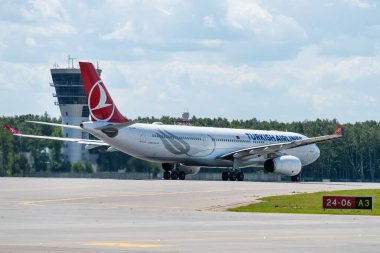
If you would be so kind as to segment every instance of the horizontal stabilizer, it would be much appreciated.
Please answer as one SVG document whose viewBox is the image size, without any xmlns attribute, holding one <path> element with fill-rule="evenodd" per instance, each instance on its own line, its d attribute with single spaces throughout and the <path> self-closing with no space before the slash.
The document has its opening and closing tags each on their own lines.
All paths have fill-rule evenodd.
<svg viewBox="0 0 380 253">
<path fill-rule="evenodd" d="M 135 123 L 129 122 L 126 122 L 122 123 L 111 123 L 104 126 L 98 127 L 94 129 L 102 130 L 111 128 L 119 130 L 123 128 L 131 125 Z"/>
</svg>

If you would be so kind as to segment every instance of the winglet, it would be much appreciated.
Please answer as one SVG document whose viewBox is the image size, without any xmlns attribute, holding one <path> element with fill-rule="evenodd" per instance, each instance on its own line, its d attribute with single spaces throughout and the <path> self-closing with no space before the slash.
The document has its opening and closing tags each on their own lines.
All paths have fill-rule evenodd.
<svg viewBox="0 0 380 253">
<path fill-rule="evenodd" d="M 343 130 L 342 125 L 338 124 L 335 131 L 335 135 L 343 136 Z"/>
<path fill-rule="evenodd" d="M 13 134 L 19 134 L 21 133 L 17 130 L 13 129 L 10 125 L 6 125 L 6 129 L 12 133 Z"/>
</svg>

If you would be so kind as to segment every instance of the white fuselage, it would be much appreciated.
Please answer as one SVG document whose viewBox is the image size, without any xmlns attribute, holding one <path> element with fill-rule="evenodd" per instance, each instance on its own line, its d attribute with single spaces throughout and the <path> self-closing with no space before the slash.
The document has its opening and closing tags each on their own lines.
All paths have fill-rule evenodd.
<svg viewBox="0 0 380 253">
<path fill-rule="evenodd" d="M 231 167 L 234 161 L 222 159 L 218 159 L 219 156 L 242 149 L 257 146 L 294 141 L 295 140 L 306 139 L 307 137 L 296 133 L 275 131 L 268 131 L 241 129 L 233 129 L 206 127 L 185 126 L 156 124 L 149 124 L 135 123 L 120 129 L 115 137 L 109 137 L 101 131 L 95 128 L 106 126 L 108 122 L 84 122 L 82 125 L 83 129 L 109 144 L 113 148 L 138 158 L 155 162 L 168 163 L 179 163 L 191 166 L 226 167 Z M 318 147 L 314 144 L 283 150 L 280 155 L 291 155 L 299 158 L 303 166 L 310 164 L 317 160 L 320 154 Z M 241 161 L 241 167 L 254 166 L 262 167 L 267 157 L 261 156 L 251 156 Z"/>
</svg>

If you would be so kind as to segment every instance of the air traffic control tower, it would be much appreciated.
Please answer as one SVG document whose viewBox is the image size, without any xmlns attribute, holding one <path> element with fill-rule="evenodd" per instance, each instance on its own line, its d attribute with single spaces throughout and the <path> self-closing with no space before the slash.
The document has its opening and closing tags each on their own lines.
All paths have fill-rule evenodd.
<svg viewBox="0 0 380 253">
<path fill-rule="evenodd" d="M 85 93 L 80 70 L 79 68 L 74 67 L 74 58 L 68 57 L 68 64 L 67 68 L 60 68 L 55 64 L 54 68 L 51 69 L 52 81 L 51 86 L 55 88 L 55 93 L 52 95 L 58 99 L 54 104 L 59 106 L 62 118 L 62 124 L 75 125 L 79 126 L 81 122 L 89 120 L 89 111 L 87 99 Z M 65 142 L 63 150 L 64 159 L 73 163 L 80 161 L 89 161 L 90 158 L 88 150 L 86 150 L 84 145 L 69 142 Z M 73 129 L 63 128 L 63 137 L 88 139 L 90 134 L 77 130 Z M 100 76 L 101 70 L 97 66 L 97 71 Z"/>
</svg>

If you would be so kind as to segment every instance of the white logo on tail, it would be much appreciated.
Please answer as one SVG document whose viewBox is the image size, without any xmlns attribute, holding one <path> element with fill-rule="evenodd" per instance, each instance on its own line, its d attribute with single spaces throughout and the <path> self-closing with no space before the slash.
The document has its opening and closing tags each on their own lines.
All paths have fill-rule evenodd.
<svg viewBox="0 0 380 253">
<path fill-rule="evenodd" d="M 99 81 L 95 83 L 91 89 L 89 94 L 88 103 L 91 115 L 95 120 L 100 121 L 107 121 L 113 117 L 115 107 L 113 103 L 111 104 L 106 104 L 108 97 L 107 93 L 105 89 L 102 84 L 101 86 L 102 81 L 100 79 Z M 96 87 L 98 87 L 99 91 L 99 97 L 97 105 L 95 107 L 91 107 L 91 100 L 96 98 L 92 98 L 93 92 Z M 108 109 L 103 110 L 100 117 L 95 116 L 95 114 L 93 111 L 101 109 L 103 109 L 110 106 L 112 106 L 112 110 L 106 110 Z M 108 113 L 110 115 L 104 115 L 104 113 Z"/>
</svg>

